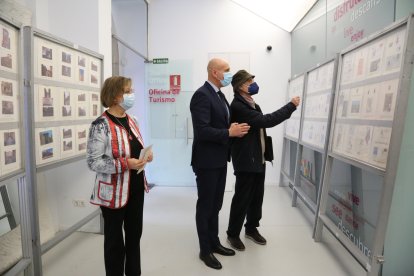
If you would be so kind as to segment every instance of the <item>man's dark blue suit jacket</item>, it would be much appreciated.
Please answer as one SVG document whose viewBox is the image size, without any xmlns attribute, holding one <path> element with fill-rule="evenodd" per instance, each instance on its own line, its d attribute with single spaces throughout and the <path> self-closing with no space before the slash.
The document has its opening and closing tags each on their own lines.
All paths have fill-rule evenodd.
<svg viewBox="0 0 414 276">
<path fill-rule="evenodd" d="M 208 169 L 221 168 L 225 167 L 230 159 L 230 141 L 228 127 L 229 129 L 229 114 L 218 95 L 209 83 L 205 82 L 194 94 L 190 103 L 190 108 L 192 117 L 194 137 L 192 152 L 191 164 L 194 168 L 201 169 Z M 229 110 L 230 110 L 227 100 L 224 100 Z"/>
</svg>

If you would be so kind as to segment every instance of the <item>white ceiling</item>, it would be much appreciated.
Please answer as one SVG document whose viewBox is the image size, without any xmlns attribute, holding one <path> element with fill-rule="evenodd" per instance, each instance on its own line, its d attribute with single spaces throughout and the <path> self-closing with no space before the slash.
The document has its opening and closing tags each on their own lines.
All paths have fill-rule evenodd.
<svg viewBox="0 0 414 276">
<path fill-rule="evenodd" d="M 229 0 L 233 2 L 275 25 L 289 32 L 291 32 L 300 21 L 314 5 L 319 0 L 248 0 Z M 125 2 L 146 2 L 150 4 L 152 0 L 111 0 L 118 3 Z M 344 0 L 329 0 L 329 4 L 331 7 L 333 3 L 335 5 Z M 327 2 L 322 5 L 325 6 Z"/>
<path fill-rule="evenodd" d="M 275 25 L 289 32 L 291 32 L 294 28 L 312 7 L 317 1 L 317 0 L 248 0 L 231 0 L 246 9 L 270 22 Z"/>
</svg>

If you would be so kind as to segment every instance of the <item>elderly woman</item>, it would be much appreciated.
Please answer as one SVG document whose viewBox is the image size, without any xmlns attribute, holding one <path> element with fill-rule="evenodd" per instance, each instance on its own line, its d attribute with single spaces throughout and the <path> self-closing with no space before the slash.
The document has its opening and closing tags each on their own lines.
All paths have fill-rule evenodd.
<svg viewBox="0 0 414 276">
<path fill-rule="evenodd" d="M 244 70 L 240 70 L 233 76 L 232 83 L 234 94 L 234 98 L 231 105 L 232 122 L 247 123 L 251 127 L 247 135 L 238 139 L 234 139 L 231 148 L 232 161 L 236 177 L 235 192 L 232 200 L 227 234 L 230 245 L 235 249 L 241 251 L 245 250 L 245 246 L 239 237 L 245 219 L 246 219 L 245 230 L 245 236 L 257 243 L 262 245 L 266 244 L 266 239 L 261 235 L 257 229 L 262 215 L 262 205 L 264 193 L 265 169 L 265 161 L 273 161 L 273 150 L 271 147 L 270 138 L 266 134 L 266 128 L 274 127 L 289 118 L 299 104 L 300 98 L 295 96 L 291 101 L 278 110 L 268 114 L 263 114 L 259 106 L 254 100 L 252 96 L 259 92 L 259 87 L 254 80 L 254 76 Z"/>
<path fill-rule="evenodd" d="M 147 160 L 138 159 L 144 146 L 143 140 L 136 120 L 125 112 L 134 105 L 134 94 L 131 88 L 131 79 L 120 76 L 114 76 L 105 80 L 101 93 L 101 104 L 108 109 L 92 123 L 89 132 L 87 151 L 87 162 L 90 169 L 96 172 L 95 182 L 90 202 L 100 206 L 104 221 L 104 254 L 106 275 L 141 275 L 140 256 L 140 240 L 142 233 L 144 191 L 148 192 L 144 171 L 137 173 L 146 163 L 152 161 L 152 152 Z M 124 240 L 122 227 L 126 235 Z"/>
</svg>

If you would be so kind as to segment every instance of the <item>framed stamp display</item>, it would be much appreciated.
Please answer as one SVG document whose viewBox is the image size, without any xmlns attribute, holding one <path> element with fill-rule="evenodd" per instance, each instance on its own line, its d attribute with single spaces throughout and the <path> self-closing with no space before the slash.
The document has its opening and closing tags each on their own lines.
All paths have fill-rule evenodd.
<svg viewBox="0 0 414 276">
<path fill-rule="evenodd" d="M 102 58 L 97 54 L 39 31 L 34 31 L 34 61 L 35 67 L 34 103 L 36 138 L 36 158 L 37 164 L 42 166 L 84 155 L 86 153 L 87 133 L 90 122 L 101 114 L 102 108 L 100 101 L 100 90 L 102 78 Z M 4 102 L 4 111 L 10 113 L 13 102 Z"/>
</svg>

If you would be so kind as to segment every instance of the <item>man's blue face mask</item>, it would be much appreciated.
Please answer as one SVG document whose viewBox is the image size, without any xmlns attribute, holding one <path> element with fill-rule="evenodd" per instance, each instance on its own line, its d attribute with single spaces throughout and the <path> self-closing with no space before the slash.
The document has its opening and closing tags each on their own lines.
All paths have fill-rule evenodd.
<svg viewBox="0 0 414 276">
<path fill-rule="evenodd" d="M 258 93 L 259 91 L 259 87 L 256 82 L 254 82 L 250 84 L 248 88 L 248 91 L 250 95 L 254 95 Z"/>
</svg>

